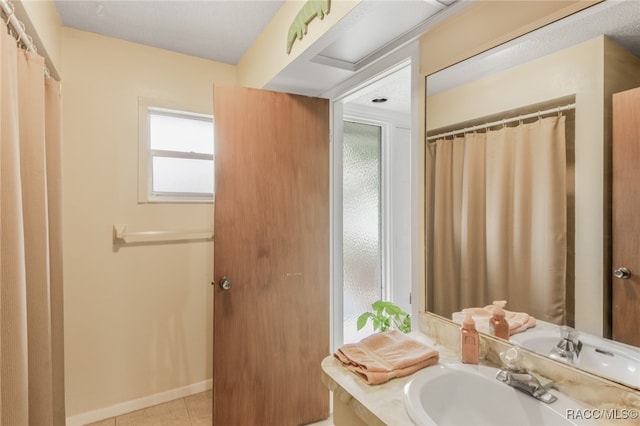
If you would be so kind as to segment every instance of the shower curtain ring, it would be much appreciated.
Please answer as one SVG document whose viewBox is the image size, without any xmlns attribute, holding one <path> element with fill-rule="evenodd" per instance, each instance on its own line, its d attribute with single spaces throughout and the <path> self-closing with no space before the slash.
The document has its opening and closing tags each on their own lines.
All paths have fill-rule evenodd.
<svg viewBox="0 0 640 426">
<path fill-rule="evenodd" d="M 6 24 L 8 27 L 12 16 L 15 14 L 15 7 L 13 3 L 7 2 L 8 6 L 11 8 L 11 12 L 7 15 Z"/>
<path fill-rule="evenodd" d="M 19 43 L 21 43 L 21 39 L 23 34 L 25 34 L 26 30 L 25 24 L 21 21 L 19 21 L 19 27 L 21 28 L 16 28 L 16 41 Z"/>
<path fill-rule="evenodd" d="M 29 41 L 29 45 L 28 45 L 26 50 L 28 51 L 30 47 L 32 49 L 33 53 L 36 53 L 37 55 L 37 48 L 35 44 L 31 35 L 27 35 L 27 37 Z"/>
</svg>

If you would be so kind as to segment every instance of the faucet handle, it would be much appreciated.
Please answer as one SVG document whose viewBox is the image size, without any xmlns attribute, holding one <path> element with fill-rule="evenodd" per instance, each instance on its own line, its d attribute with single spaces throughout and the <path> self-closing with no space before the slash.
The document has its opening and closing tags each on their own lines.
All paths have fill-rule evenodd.
<svg viewBox="0 0 640 426">
<path fill-rule="evenodd" d="M 557 359 L 562 361 L 574 363 L 580 354 L 582 346 L 582 343 L 579 339 L 579 333 L 574 329 L 568 326 L 561 326 L 560 329 L 561 335 L 561 339 L 548 355 L 552 358 Z"/>
<path fill-rule="evenodd" d="M 573 328 L 569 326 L 564 325 L 560 327 L 561 337 L 562 339 L 571 341 L 576 345 L 579 339 L 579 332 Z"/>
<path fill-rule="evenodd" d="M 520 351 L 516 347 L 512 347 L 500 353 L 500 358 L 505 365 L 508 370 L 516 372 L 523 370 L 520 366 L 520 362 L 522 358 Z"/>
</svg>

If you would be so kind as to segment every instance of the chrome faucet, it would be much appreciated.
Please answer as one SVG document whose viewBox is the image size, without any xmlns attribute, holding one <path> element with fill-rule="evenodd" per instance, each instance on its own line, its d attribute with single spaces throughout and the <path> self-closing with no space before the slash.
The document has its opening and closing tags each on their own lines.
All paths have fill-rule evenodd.
<svg viewBox="0 0 640 426">
<path fill-rule="evenodd" d="M 558 360 L 571 363 L 575 363 L 578 359 L 582 347 L 582 343 L 578 338 L 579 333 L 573 328 L 566 326 L 560 326 L 561 335 L 561 339 L 553 349 L 549 352 L 549 357 Z"/>
<path fill-rule="evenodd" d="M 548 392 L 540 383 L 537 378 L 518 365 L 521 355 L 517 348 L 513 347 L 500 353 L 500 358 L 506 366 L 499 370 L 496 375 L 496 379 L 505 383 L 523 392 L 528 394 L 541 401 L 547 403 L 552 403 L 556 401 L 557 397 Z"/>
</svg>

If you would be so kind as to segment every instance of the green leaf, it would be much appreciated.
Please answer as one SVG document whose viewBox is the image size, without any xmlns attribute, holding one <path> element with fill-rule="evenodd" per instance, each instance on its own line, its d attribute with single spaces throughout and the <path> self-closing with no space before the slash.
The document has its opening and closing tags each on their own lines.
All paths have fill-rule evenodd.
<svg viewBox="0 0 640 426">
<path fill-rule="evenodd" d="M 406 333 L 412 332 L 411 331 L 411 320 L 409 315 L 407 315 L 404 319 L 402 327 L 402 331 Z"/>
<path fill-rule="evenodd" d="M 377 300 L 371 305 L 374 309 L 378 310 L 376 309 L 384 308 L 387 303 L 388 302 L 386 302 L 382 300 Z"/>
<path fill-rule="evenodd" d="M 378 301 L 372 304 L 371 306 L 377 315 L 380 316 L 382 315 L 386 306 L 386 302 L 381 301 L 383 300 L 378 300 Z"/>
<path fill-rule="evenodd" d="M 390 318 L 387 317 L 382 320 L 383 327 L 382 325 L 382 331 L 387 331 L 389 330 L 391 325 L 391 321 Z"/>
<path fill-rule="evenodd" d="M 368 312 L 366 312 L 364 313 L 358 317 L 357 322 L 357 329 L 358 331 L 362 329 L 366 324 L 369 318 L 372 317 L 372 314 Z"/>
<path fill-rule="evenodd" d="M 388 301 L 378 300 L 372 304 L 373 312 L 366 312 L 360 315 L 357 320 L 357 327 L 359 331 L 365 326 L 369 319 L 372 319 L 374 331 L 386 331 L 390 330 L 392 326 L 405 333 L 411 332 L 411 324 L 410 315 L 392 302 Z"/>
<path fill-rule="evenodd" d="M 389 315 L 398 315 L 403 314 L 403 310 L 398 307 L 398 306 L 391 304 L 387 304 L 385 310 Z"/>
<path fill-rule="evenodd" d="M 373 325 L 374 331 L 378 330 L 380 327 L 380 319 L 378 317 L 374 317 L 373 320 Z"/>
</svg>

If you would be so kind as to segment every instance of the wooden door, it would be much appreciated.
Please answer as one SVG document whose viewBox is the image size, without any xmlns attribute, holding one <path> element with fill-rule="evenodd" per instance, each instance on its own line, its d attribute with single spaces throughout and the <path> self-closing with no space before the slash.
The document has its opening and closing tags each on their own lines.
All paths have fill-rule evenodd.
<svg viewBox="0 0 640 426">
<path fill-rule="evenodd" d="M 327 418 L 329 414 L 329 393 L 321 381 L 321 360 L 329 354 L 329 107 L 327 100 L 245 88 L 214 86 L 214 101 L 216 189 L 215 198 L 214 276 L 217 283 L 225 276 L 232 281 L 229 291 L 216 284 L 214 294 L 213 401 L 213 422 L 214 426 L 297 425 Z"/>
<path fill-rule="evenodd" d="M 612 288 L 612 336 L 614 340 L 634 345 L 640 347 L 640 332 L 638 328 L 640 321 L 640 88 L 638 88 L 613 95 L 613 141 L 612 156 L 613 162 L 612 223 L 612 258 L 614 273 Z M 626 268 L 630 273 L 629 278 L 624 278 L 625 272 L 622 268 Z"/>
</svg>

